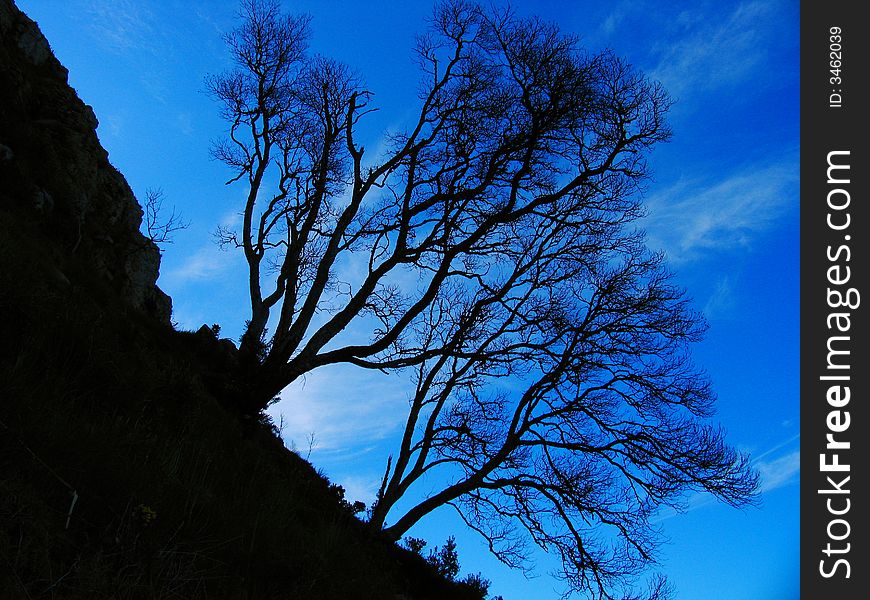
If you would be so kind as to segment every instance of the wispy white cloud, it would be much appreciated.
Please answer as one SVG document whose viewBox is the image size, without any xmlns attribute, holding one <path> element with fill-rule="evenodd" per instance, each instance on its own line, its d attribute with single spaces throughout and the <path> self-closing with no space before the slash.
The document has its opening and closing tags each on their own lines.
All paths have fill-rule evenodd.
<svg viewBox="0 0 870 600">
<path fill-rule="evenodd" d="M 193 116 L 188 112 L 181 112 L 176 116 L 177 128 L 183 135 L 188 136 L 192 135 L 195 130 Z"/>
<path fill-rule="evenodd" d="M 800 439 L 800 434 L 796 434 L 789 438 L 764 451 L 764 452 L 753 457 L 754 461 L 758 462 L 776 453 L 786 447 L 792 444 Z"/>
<path fill-rule="evenodd" d="M 762 493 L 768 493 L 773 490 L 790 484 L 795 483 L 799 480 L 800 466 L 800 450 L 798 449 L 776 458 L 761 461 L 757 461 L 755 465 L 760 475 L 760 488 Z"/>
<path fill-rule="evenodd" d="M 99 119 L 99 133 L 116 138 L 122 137 L 124 130 L 124 119 L 120 116 L 116 114 L 106 114 Z"/>
<path fill-rule="evenodd" d="M 201 282 L 215 279 L 233 271 L 241 272 L 242 266 L 242 259 L 239 253 L 220 250 L 214 243 L 203 246 L 185 258 L 176 266 L 166 269 L 161 275 L 161 284 L 169 288 L 176 288 L 192 282 Z"/>
<path fill-rule="evenodd" d="M 351 365 L 333 365 L 307 374 L 303 380 L 295 382 L 282 392 L 280 401 L 267 410 L 274 422 L 282 424 L 282 437 L 286 445 L 324 470 L 330 479 L 345 488 L 345 498 L 351 502 L 359 500 L 369 505 L 374 501 L 383 476 L 387 455 L 399 440 L 408 412 L 408 380 L 397 374 L 388 375 L 375 371 L 367 371 Z"/>
<path fill-rule="evenodd" d="M 741 3 L 722 20 L 705 23 L 700 18 L 706 11 L 700 6 L 681 13 L 675 21 L 681 32 L 670 37 L 656 48 L 660 57 L 658 65 L 650 72 L 651 78 L 662 82 L 672 95 L 680 99 L 688 89 L 713 89 L 730 86 L 753 74 L 756 67 L 764 63 L 765 57 L 760 48 L 766 20 L 775 9 L 771 2 L 756 0 Z"/>
<path fill-rule="evenodd" d="M 626 17 L 627 13 L 632 7 L 632 3 L 620 2 L 614 5 L 599 27 L 600 34 L 606 38 L 615 34 Z"/>
<path fill-rule="evenodd" d="M 352 475 L 343 476 L 339 475 L 335 478 L 345 489 L 345 499 L 350 502 L 359 501 L 363 502 L 370 507 L 376 498 L 379 485 L 378 476 Z"/>
<path fill-rule="evenodd" d="M 155 25 L 155 16 L 144 3 L 133 0 L 91 0 L 86 8 L 90 32 L 96 41 L 110 51 L 120 53 L 145 51 L 157 54 L 158 47 L 157 32 Z"/>
<path fill-rule="evenodd" d="M 717 181 L 709 178 L 695 179 L 683 179 L 653 194 L 647 201 L 648 216 L 641 222 L 648 234 L 649 244 L 652 248 L 665 250 L 670 261 L 678 263 L 697 259 L 710 252 L 749 247 L 756 235 L 774 226 L 785 212 L 798 206 L 797 186 L 798 178 L 796 163 L 788 161 L 781 163 L 754 168 L 746 168 Z"/>
<path fill-rule="evenodd" d="M 232 210 L 225 213 L 220 220 L 220 223 L 222 227 L 233 230 L 237 228 L 241 225 L 243 217 L 243 211 L 235 209 L 237 210 Z M 242 203 L 245 199 L 242 193 L 239 199 Z"/>
<path fill-rule="evenodd" d="M 753 456 L 752 464 L 760 476 L 760 490 L 762 494 L 799 481 L 800 463 L 800 447 L 794 448 L 797 443 L 799 447 L 800 434 L 795 434 L 761 453 Z"/>
<path fill-rule="evenodd" d="M 725 276 L 718 279 L 715 290 L 706 303 L 703 309 L 703 312 L 707 319 L 714 319 L 722 316 L 728 313 L 735 306 L 734 297 L 734 288 L 731 277 Z"/>
<path fill-rule="evenodd" d="M 281 395 L 282 400 L 271 407 L 269 413 L 276 416 L 283 415 L 284 439 L 298 447 L 307 446 L 306 440 L 313 432 L 316 442 L 311 456 L 341 454 L 343 458 L 369 454 L 380 441 L 396 433 L 407 415 L 406 384 L 398 375 L 386 375 L 347 365 L 337 365 L 323 368 L 310 373 L 284 390 Z"/>
<path fill-rule="evenodd" d="M 760 476 L 760 490 L 761 495 L 798 482 L 800 470 L 800 452 L 799 448 L 791 450 L 782 455 L 782 450 L 794 445 L 800 438 L 799 433 L 779 443 L 759 454 L 752 457 L 752 465 L 758 472 Z M 716 503 L 716 498 L 711 494 L 698 492 L 688 497 L 682 510 L 676 510 L 669 507 L 662 509 L 656 517 L 650 520 L 654 523 L 659 523 L 680 514 L 692 511 Z"/>
<path fill-rule="evenodd" d="M 199 6 L 194 6 L 193 13 L 199 21 L 206 25 L 219 37 L 223 36 L 226 32 L 213 17 L 210 13 L 210 9 L 213 9 L 206 3 Z"/>
<path fill-rule="evenodd" d="M 152 10 L 148 3 L 135 0 L 82 0 L 83 5 L 75 17 L 82 20 L 82 28 L 93 44 L 99 47 L 107 54 L 115 55 L 126 64 L 126 68 L 139 82 L 129 84 L 144 91 L 161 104 L 168 104 L 174 89 L 169 82 L 169 69 L 167 65 L 172 62 L 173 49 L 175 45 L 173 28 L 175 20 L 160 20 L 164 16 Z"/>
<path fill-rule="evenodd" d="M 143 68 L 138 77 L 140 85 L 143 90 L 147 91 L 149 95 L 163 105 L 169 104 L 169 100 L 171 93 L 170 87 L 166 78 L 166 74 L 162 69 L 153 67 L 155 65 L 147 64 Z"/>
<path fill-rule="evenodd" d="M 232 274 L 239 275 L 247 272 L 242 253 L 231 248 L 222 249 L 212 240 L 201 245 L 192 252 L 179 259 L 178 264 L 169 265 L 161 270 L 161 284 L 170 287 L 179 287 L 189 283 L 215 280 Z M 234 230 L 240 225 L 242 218 L 241 213 L 237 210 L 225 212 L 220 220 L 220 227 L 230 230 Z M 240 280 L 243 286 L 245 281 Z M 178 256 L 177 252 L 173 253 Z"/>
</svg>

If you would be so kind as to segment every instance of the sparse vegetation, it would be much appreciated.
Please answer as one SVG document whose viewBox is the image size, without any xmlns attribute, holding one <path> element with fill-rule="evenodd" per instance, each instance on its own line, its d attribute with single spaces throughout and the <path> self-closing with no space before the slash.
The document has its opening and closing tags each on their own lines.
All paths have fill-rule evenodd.
<svg viewBox="0 0 870 600">
<path fill-rule="evenodd" d="M 490 581 L 483 577 L 481 573 L 470 574 L 460 580 L 456 580 L 461 568 L 456 542 L 454 536 L 449 536 L 442 547 L 435 546 L 428 554 L 425 559 L 436 571 L 439 575 L 451 581 L 455 581 L 466 587 L 482 598 L 487 598 Z M 403 540 L 405 548 L 421 557 L 423 550 L 428 543 L 423 539 L 408 536 Z"/>
<path fill-rule="evenodd" d="M 437 569 L 375 536 L 353 516 L 361 507 L 344 499 L 342 488 L 321 477 L 310 464 L 284 448 L 265 420 L 243 423 L 209 394 L 210 356 L 218 340 L 191 333 L 176 333 L 138 316 L 118 303 L 96 299 L 85 284 L 55 290 L 37 265 L 23 263 L 6 250 L 10 244 L 52 244 L 39 236 L 21 240 L 15 215 L 1 211 L 0 224 L 0 333 L 5 341 L 0 356 L 0 587 L 11 598 L 118 599 L 151 598 L 391 598 L 400 593 L 410 598 L 482 598 L 437 574 Z M 71 487 L 78 495 L 68 529 L 65 525 L 72 498 Z"/>
</svg>

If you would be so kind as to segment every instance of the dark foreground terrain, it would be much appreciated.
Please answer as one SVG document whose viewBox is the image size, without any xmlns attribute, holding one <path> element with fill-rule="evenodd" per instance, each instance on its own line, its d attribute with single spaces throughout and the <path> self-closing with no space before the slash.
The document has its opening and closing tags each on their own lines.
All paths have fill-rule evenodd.
<svg viewBox="0 0 870 600">
<path fill-rule="evenodd" d="M 480 593 L 442 578 L 423 558 L 380 540 L 354 516 L 339 487 L 332 485 L 307 462 L 285 448 L 269 423 L 240 415 L 225 401 L 223 373 L 234 357 L 234 345 L 205 330 L 195 334 L 174 331 L 170 324 L 171 300 L 156 287 L 159 250 L 138 232 L 142 212 L 123 177 L 110 165 L 95 133 L 97 119 L 66 83 L 67 75 L 36 26 L 8 0 L 0 0 L 0 598 L 257 598 L 480 598 Z"/>
</svg>

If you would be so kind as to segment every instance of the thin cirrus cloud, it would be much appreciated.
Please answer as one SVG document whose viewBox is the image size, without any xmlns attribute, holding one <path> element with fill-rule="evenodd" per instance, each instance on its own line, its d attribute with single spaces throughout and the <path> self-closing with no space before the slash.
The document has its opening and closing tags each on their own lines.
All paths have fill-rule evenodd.
<svg viewBox="0 0 870 600">
<path fill-rule="evenodd" d="M 683 263 L 700 259 L 711 253 L 751 247 L 753 240 L 761 233 L 777 225 L 781 217 L 798 206 L 797 186 L 798 176 L 796 167 L 789 161 L 764 167 L 742 170 L 718 181 L 703 179 L 683 179 L 651 195 L 646 202 L 647 214 L 642 223 L 647 232 L 650 248 L 665 250 L 671 263 Z"/>
<path fill-rule="evenodd" d="M 787 447 L 791 446 L 800 440 L 800 433 L 793 436 L 754 458 L 753 463 L 760 476 L 760 489 L 762 493 L 767 493 L 773 490 L 796 482 L 800 471 L 800 448 L 795 449 L 783 454 L 780 451 Z"/>
<path fill-rule="evenodd" d="M 773 459 L 757 462 L 756 467 L 760 475 L 760 488 L 762 493 L 768 493 L 773 490 L 797 482 L 800 471 L 800 450 L 795 450 L 782 456 Z"/>
<path fill-rule="evenodd" d="M 247 272 L 242 253 L 232 248 L 221 249 L 217 243 L 212 240 L 201 245 L 191 252 L 186 253 L 178 264 L 161 269 L 161 284 L 173 287 L 182 287 L 188 283 L 214 281 L 226 278 L 229 273 L 233 272 L 238 274 Z M 220 221 L 221 227 L 226 229 L 233 230 L 237 228 L 241 221 L 241 214 L 235 210 L 226 213 Z"/>
<path fill-rule="evenodd" d="M 775 9 L 769 1 L 742 2 L 722 19 L 703 26 L 698 20 L 703 11 L 690 9 L 678 14 L 675 23 L 676 31 L 664 42 L 654 48 L 654 52 L 659 58 L 658 64 L 650 73 L 651 78 L 661 82 L 672 95 L 679 98 L 690 90 L 722 88 L 738 83 L 753 72 L 753 68 L 763 63 L 765 57 L 759 49 L 762 33 L 758 23 L 763 23 Z M 683 34 L 684 30 L 692 33 Z"/>
<path fill-rule="evenodd" d="M 712 294 L 704 305 L 703 312 L 707 319 L 713 319 L 723 317 L 729 314 L 735 306 L 734 295 L 734 284 L 730 276 L 719 277 L 716 283 L 716 286 Z"/>
<path fill-rule="evenodd" d="M 779 443 L 758 455 L 753 457 L 752 465 L 760 475 L 759 491 L 762 496 L 780 488 L 795 484 L 799 481 L 800 467 L 800 448 L 791 450 L 783 454 L 781 451 L 799 442 L 800 436 L 796 435 Z M 695 493 L 690 496 L 680 511 L 669 507 L 662 509 L 652 522 L 659 523 L 681 514 L 716 503 L 715 497 L 708 493 Z"/>
<path fill-rule="evenodd" d="M 371 505 L 376 500 L 379 484 L 378 476 L 352 475 L 345 475 L 337 474 L 335 478 L 340 482 L 345 491 L 345 499 L 352 502 L 357 500 L 362 501 L 367 505 Z"/>
<path fill-rule="evenodd" d="M 617 33 L 621 24 L 625 20 L 627 11 L 626 2 L 621 2 L 607 16 L 601 24 L 599 28 L 600 32 L 603 36 L 611 36 Z"/>
<path fill-rule="evenodd" d="M 346 459 L 349 454 L 366 453 L 383 440 L 395 434 L 407 415 L 407 381 L 395 375 L 387 375 L 348 365 L 335 365 L 316 370 L 288 386 L 281 394 L 282 400 L 268 411 L 274 421 L 283 423 L 282 435 L 287 442 L 299 447 L 306 446 L 313 433 L 314 443 L 311 450 L 325 459 L 331 458 Z"/>
<path fill-rule="evenodd" d="M 312 372 L 290 385 L 282 392 L 280 401 L 266 410 L 279 432 L 286 446 L 304 458 L 313 461 L 331 480 L 340 484 L 345 490 L 345 498 L 350 501 L 361 501 L 369 505 L 375 500 L 383 472 L 387 450 L 398 433 L 408 406 L 402 401 L 404 393 L 396 379 L 384 381 L 374 374 L 346 365 L 338 365 Z"/>
<path fill-rule="evenodd" d="M 212 281 L 221 277 L 234 270 L 240 271 L 243 267 L 239 253 L 221 250 L 214 243 L 203 246 L 188 256 L 178 265 L 170 268 L 161 274 L 161 284 L 176 288 L 193 282 Z"/>
<path fill-rule="evenodd" d="M 146 3 L 135 0 L 79 0 L 76 4 L 82 4 L 81 9 L 73 5 L 67 9 L 74 12 L 75 18 L 82 18 L 85 22 L 84 28 L 93 43 L 126 64 L 126 68 L 138 78 L 137 86 L 148 93 L 152 99 L 164 105 L 168 103 L 173 91 L 169 78 L 168 57 L 173 56 L 176 43 L 172 29 L 159 21 L 163 15 L 151 11 Z"/>
<path fill-rule="evenodd" d="M 274 423 L 281 428 L 281 435 L 286 445 L 312 460 L 345 488 L 345 497 L 351 501 L 360 500 L 368 504 L 374 500 L 382 476 L 388 450 L 392 448 L 407 416 L 407 378 L 362 369 L 349 365 L 334 365 L 313 371 L 290 385 L 281 393 L 281 400 L 267 410 Z"/>
<path fill-rule="evenodd" d="M 88 19 L 88 29 L 94 39 L 108 50 L 116 53 L 137 52 L 145 51 L 158 55 L 159 47 L 157 37 L 158 28 L 154 26 L 156 16 L 141 2 L 130 0 L 91 0 L 84 9 Z"/>
</svg>

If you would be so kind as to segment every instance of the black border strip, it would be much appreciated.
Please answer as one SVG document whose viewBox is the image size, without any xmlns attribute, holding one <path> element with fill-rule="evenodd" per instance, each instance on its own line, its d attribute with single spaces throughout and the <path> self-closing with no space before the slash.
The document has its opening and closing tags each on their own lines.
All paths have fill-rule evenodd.
<svg viewBox="0 0 870 600">
<path fill-rule="evenodd" d="M 867 403 L 870 399 L 867 314 L 870 309 L 870 289 L 866 285 L 868 269 L 867 240 L 870 236 L 868 139 L 867 114 L 870 110 L 866 81 L 870 64 L 870 23 L 859 15 L 859 2 L 835 2 L 803 2 L 801 6 L 801 299 L 801 590 L 804 598 L 846 600 L 867 598 L 870 569 L 867 522 L 870 481 L 866 466 L 870 451 Z"/>
</svg>

